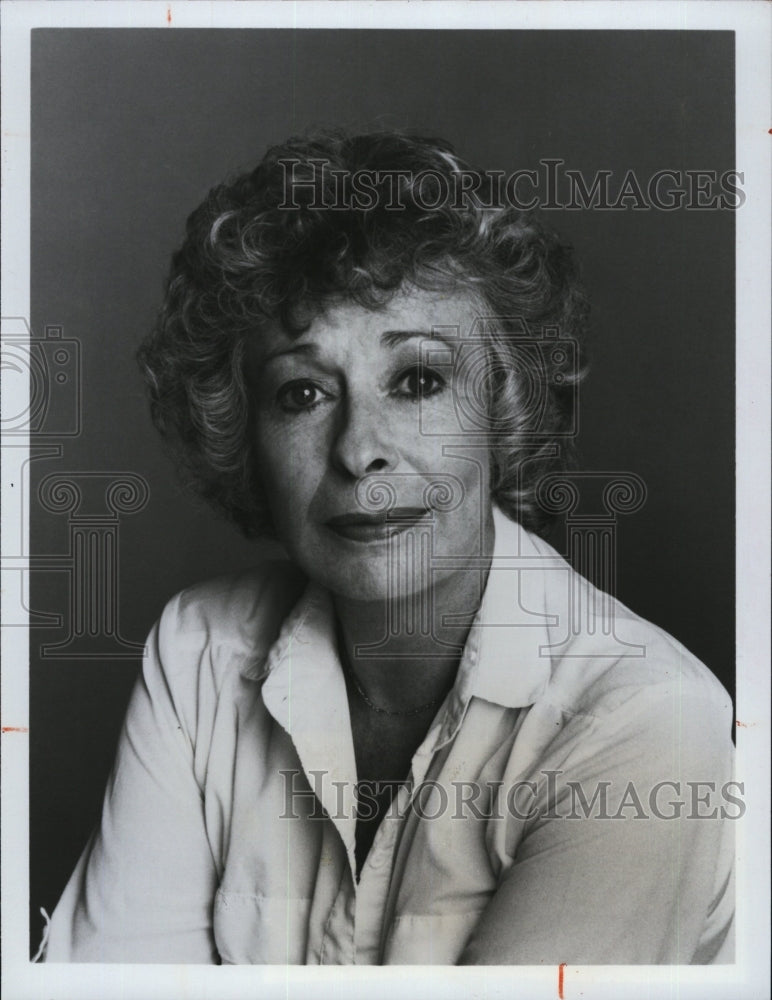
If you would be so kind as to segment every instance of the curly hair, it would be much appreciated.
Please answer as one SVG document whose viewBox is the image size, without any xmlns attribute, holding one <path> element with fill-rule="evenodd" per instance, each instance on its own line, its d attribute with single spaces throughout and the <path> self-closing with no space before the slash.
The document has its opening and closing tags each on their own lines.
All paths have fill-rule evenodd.
<svg viewBox="0 0 772 1000">
<path fill-rule="evenodd" d="M 467 292 L 490 313 L 482 327 L 488 366 L 482 382 L 490 420 L 491 496 L 508 516 L 537 531 L 549 519 L 536 500 L 536 485 L 545 472 L 560 470 L 570 452 L 570 430 L 577 385 L 582 373 L 581 346 L 588 313 L 571 250 L 535 216 L 506 205 L 487 206 L 479 197 L 446 197 L 469 168 L 446 142 L 392 131 L 353 135 L 326 130 L 270 148 L 255 170 L 214 188 L 188 219 L 185 240 L 173 256 L 163 304 L 154 330 L 137 354 L 149 388 L 153 422 L 174 448 L 186 483 L 250 537 L 272 531 L 249 434 L 252 405 L 245 372 L 246 342 L 268 323 L 279 321 L 290 335 L 301 332 L 331 303 L 348 301 L 376 311 L 403 288 Z"/>
</svg>

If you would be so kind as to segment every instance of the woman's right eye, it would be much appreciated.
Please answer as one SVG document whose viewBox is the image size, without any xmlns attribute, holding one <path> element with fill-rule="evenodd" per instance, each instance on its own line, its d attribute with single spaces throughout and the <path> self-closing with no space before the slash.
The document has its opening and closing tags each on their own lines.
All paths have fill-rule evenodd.
<svg viewBox="0 0 772 1000">
<path fill-rule="evenodd" d="M 277 395 L 277 401 L 281 409 L 287 412 L 299 412 L 308 411 L 312 409 L 326 398 L 327 394 L 314 383 L 306 380 L 299 380 L 287 384 L 280 389 Z"/>
</svg>

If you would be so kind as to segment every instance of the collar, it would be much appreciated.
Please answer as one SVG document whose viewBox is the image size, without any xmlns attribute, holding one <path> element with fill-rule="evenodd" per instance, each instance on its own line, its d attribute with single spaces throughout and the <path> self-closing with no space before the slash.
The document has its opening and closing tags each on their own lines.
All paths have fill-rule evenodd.
<svg viewBox="0 0 772 1000">
<path fill-rule="evenodd" d="M 538 699 L 544 691 L 551 675 L 548 627 L 557 624 L 556 616 L 547 612 L 547 569 L 555 569 L 555 553 L 520 525 L 506 517 L 498 508 L 494 508 L 495 541 L 493 558 L 482 603 L 466 644 L 475 668 L 470 671 L 469 686 L 470 695 L 510 708 L 526 707 Z M 561 558 L 556 557 L 562 568 L 566 565 Z"/>
</svg>

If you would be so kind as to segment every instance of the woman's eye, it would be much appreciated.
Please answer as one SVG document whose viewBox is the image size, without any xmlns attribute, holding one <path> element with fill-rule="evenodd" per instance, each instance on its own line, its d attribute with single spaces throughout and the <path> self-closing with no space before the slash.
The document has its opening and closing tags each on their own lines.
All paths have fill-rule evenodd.
<svg viewBox="0 0 772 1000">
<path fill-rule="evenodd" d="M 444 379 L 436 372 L 421 365 L 417 365 L 400 374 L 397 385 L 397 394 L 414 399 L 423 398 L 433 395 L 443 390 L 446 384 Z"/>
<path fill-rule="evenodd" d="M 287 412 L 298 412 L 310 410 L 325 398 L 326 394 L 314 383 L 307 381 L 296 381 L 283 386 L 277 394 L 277 400 L 280 407 Z"/>
</svg>

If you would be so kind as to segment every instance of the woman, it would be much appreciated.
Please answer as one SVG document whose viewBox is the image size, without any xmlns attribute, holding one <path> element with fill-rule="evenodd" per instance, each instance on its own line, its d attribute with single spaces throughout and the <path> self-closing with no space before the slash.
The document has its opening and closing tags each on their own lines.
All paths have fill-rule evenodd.
<svg viewBox="0 0 772 1000">
<path fill-rule="evenodd" d="M 465 167 L 443 142 L 384 133 L 350 137 L 327 133 L 271 149 L 254 172 L 213 190 L 189 219 L 186 240 L 175 255 L 159 325 L 140 353 L 157 426 L 175 446 L 191 484 L 248 535 L 275 535 L 290 558 L 192 588 L 172 599 L 151 634 L 105 798 L 103 816 L 51 920 L 48 961 L 423 964 L 658 963 L 730 961 L 732 920 L 729 698 L 709 671 L 668 635 L 594 589 L 533 532 L 546 518 L 540 501 L 565 458 L 586 311 L 567 249 L 532 217 L 486 200 L 486 178 L 470 194 Z M 597 609 L 579 628 L 573 612 L 577 591 Z"/>
</svg>

